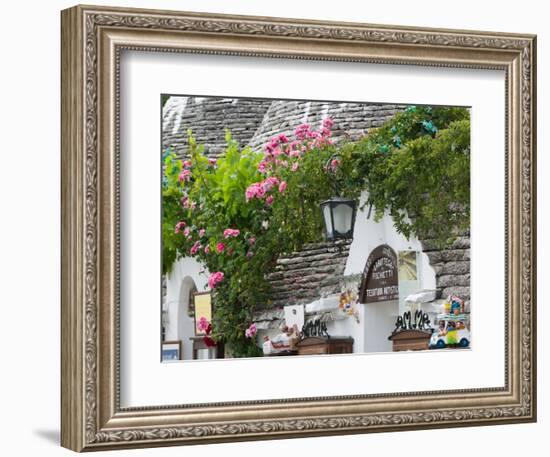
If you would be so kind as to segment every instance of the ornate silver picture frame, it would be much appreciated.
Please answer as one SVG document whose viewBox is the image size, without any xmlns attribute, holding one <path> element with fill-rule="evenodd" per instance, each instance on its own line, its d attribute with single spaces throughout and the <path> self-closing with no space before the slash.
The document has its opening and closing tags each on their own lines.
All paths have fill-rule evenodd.
<svg viewBox="0 0 550 457">
<path fill-rule="evenodd" d="M 62 244 L 61 445 L 79 451 L 282 438 L 536 421 L 536 80 L 536 37 L 531 35 L 390 26 L 88 6 L 76 6 L 62 12 L 61 188 L 62 192 Z M 400 65 L 503 71 L 505 75 L 504 103 L 505 107 L 505 228 L 505 290 L 504 387 L 281 399 L 135 407 L 121 407 L 120 356 L 120 123 L 120 58 L 127 50 L 163 53 L 182 53 Z"/>
</svg>

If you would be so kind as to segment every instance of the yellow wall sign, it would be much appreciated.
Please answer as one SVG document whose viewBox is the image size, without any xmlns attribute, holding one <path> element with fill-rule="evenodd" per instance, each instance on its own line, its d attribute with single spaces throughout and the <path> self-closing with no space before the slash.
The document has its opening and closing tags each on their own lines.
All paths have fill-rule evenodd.
<svg viewBox="0 0 550 457">
<path fill-rule="evenodd" d="M 212 320 L 212 313 L 211 292 L 206 292 L 204 293 L 198 293 L 194 294 L 195 322 L 195 334 L 198 335 L 205 334 L 205 332 L 198 329 L 197 325 L 202 316 L 209 322 L 213 321 Z"/>
<path fill-rule="evenodd" d="M 412 250 L 408 250 L 406 251 L 399 251 L 399 280 L 413 281 L 417 281 L 417 252 Z"/>
</svg>

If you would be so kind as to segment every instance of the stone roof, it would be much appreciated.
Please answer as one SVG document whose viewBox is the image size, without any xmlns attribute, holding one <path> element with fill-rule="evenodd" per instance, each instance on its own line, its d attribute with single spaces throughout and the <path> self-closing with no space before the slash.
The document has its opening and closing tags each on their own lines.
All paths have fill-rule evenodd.
<svg viewBox="0 0 550 457">
<path fill-rule="evenodd" d="M 336 143 L 347 139 L 356 140 L 366 135 L 369 129 L 379 127 L 399 111 L 405 109 L 403 105 L 364 103 L 334 102 L 279 100 L 273 100 L 270 105 L 257 131 L 249 143 L 255 148 L 261 148 L 272 136 L 282 133 L 292 135 L 297 125 L 307 122 L 315 128 L 319 128 L 326 117 L 330 117 L 335 122 L 332 131 L 332 138 Z"/>
<path fill-rule="evenodd" d="M 187 130 L 191 128 L 198 143 L 205 146 L 205 154 L 216 157 L 223 153 L 225 148 L 225 128 L 229 129 L 233 137 L 241 147 L 249 145 L 256 149 L 260 149 L 273 136 L 280 133 L 291 135 L 299 124 L 310 123 L 314 128 L 318 128 L 326 117 L 330 117 L 335 121 L 331 136 L 336 143 L 345 139 L 357 139 L 365 135 L 370 128 L 378 127 L 405 107 L 400 105 L 365 103 L 328 102 L 218 97 L 171 96 L 164 105 L 162 115 L 162 143 L 163 149 L 171 146 L 180 157 L 185 156 L 187 149 Z"/>
<path fill-rule="evenodd" d="M 242 147 L 247 146 L 263 121 L 264 115 L 273 101 L 265 99 L 258 99 L 209 97 L 205 98 L 199 97 L 171 96 L 163 107 L 162 143 L 163 149 L 171 146 L 179 157 L 183 157 L 187 150 L 187 130 L 191 128 L 198 143 L 204 145 L 206 155 L 216 157 L 223 153 L 226 145 L 225 136 L 225 128 L 229 129 L 233 138 Z"/>
<path fill-rule="evenodd" d="M 351 242 L 350 240 L 340 240 L 333 242 L 324 242 L 305 245 L 301 251 L 282 256 L 278 260 L 274 271 L 267 276 L 272 287 L 271 306 L 275 307 L 296 304 L 305 304 L 324 296 L 339 293 Z"/>
</svg>

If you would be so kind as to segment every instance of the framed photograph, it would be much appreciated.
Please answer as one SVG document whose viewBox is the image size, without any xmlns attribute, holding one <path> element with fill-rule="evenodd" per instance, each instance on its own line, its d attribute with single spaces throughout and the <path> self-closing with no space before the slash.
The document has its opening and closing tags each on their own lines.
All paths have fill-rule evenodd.
<svg viewBox="0 0 550 457">
<path fill-rule="evenodd" d="M 78 451 L 524 422 L 536 421 L 536 196 L 535 169 L 536 37 L 531 35 L 84 6 L 62 11 L 62 446 Z M 281 373 L 293 373 L 291 382 Z"/>
<path fill-rule="evenodd" d="M 182 343 L 178 340 L 179 341 L 162 341 L 162 348 L 161 359 L 163 362 L 167 361 L 171 362 L 181 360 L 182 347 Z"/>
</svg>

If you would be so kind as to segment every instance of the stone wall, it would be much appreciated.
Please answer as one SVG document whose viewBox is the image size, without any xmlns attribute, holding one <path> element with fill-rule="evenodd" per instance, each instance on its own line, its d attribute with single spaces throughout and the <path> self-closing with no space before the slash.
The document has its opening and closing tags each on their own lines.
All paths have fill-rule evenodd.
<svg viewBox="0 0 550 457">
<path fill-rule="evenodd" d="M 341 283 L 352 240 L 340 240 L 338 241 L 307 244 L 301 251 L 279 257 L 274 272 L 268 275 L 268 279 L 273 289 L 271 306 L 279 306 L 299 304 L 306 304 L 319 298 L 340 292 Z"/>
<path fill-rule="evenodd" d="M 431 241 L 427 240 L 421 242 L 423 250 L 427 255 L 434 270 L 436 276 L 437 292 L 436 298 L 445 298 L 449 295 L 457 295 L 466 301 L 470 301 L 470 241 L 469 232 L 456 239 L 448 249 L 440 250 Z"/>
</svg>

